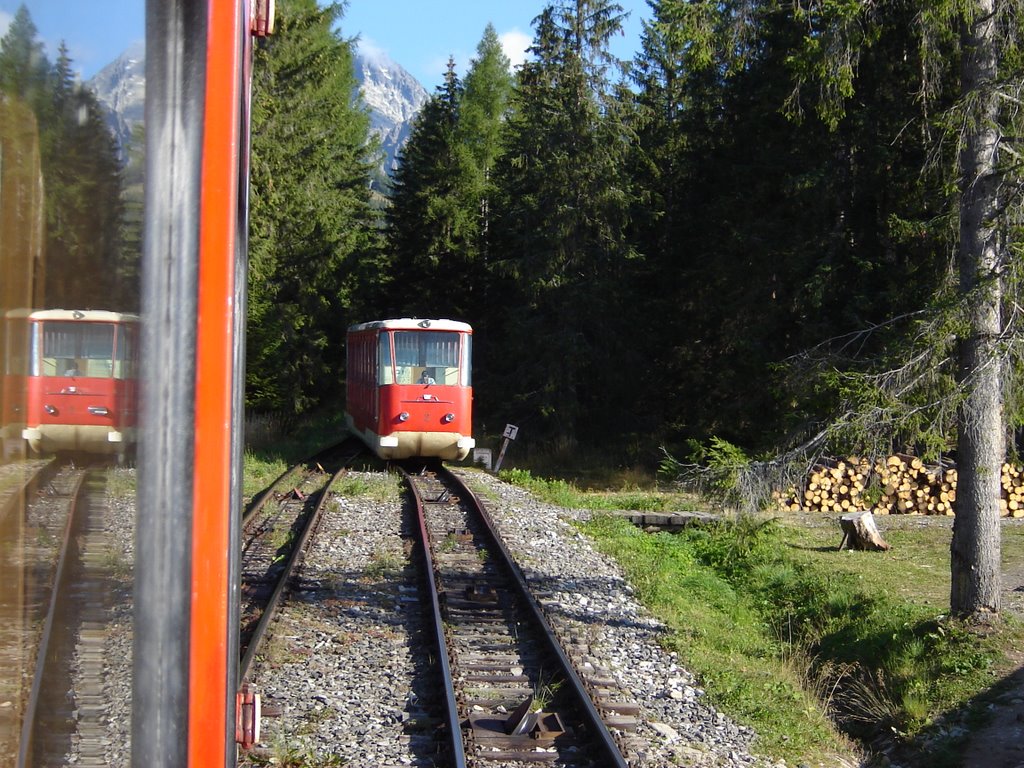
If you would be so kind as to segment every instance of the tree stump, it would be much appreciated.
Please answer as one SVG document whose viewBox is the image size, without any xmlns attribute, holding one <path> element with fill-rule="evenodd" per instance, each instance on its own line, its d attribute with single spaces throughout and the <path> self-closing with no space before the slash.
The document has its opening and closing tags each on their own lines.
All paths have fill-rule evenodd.
<svg viewBox="0 0 1024 768">
<path fill-rule="evenodd" d="M 871 551 L 886 551 L 890 549 L 890 545 L 885 541 L 877 527 L 872 512 L 866 511 L 845 514 L 840 517 L 840 525 L 843 532 L 843 538 L 839 546 L 840 551 L 848 545 L 852 549 Z"/>
</svg>

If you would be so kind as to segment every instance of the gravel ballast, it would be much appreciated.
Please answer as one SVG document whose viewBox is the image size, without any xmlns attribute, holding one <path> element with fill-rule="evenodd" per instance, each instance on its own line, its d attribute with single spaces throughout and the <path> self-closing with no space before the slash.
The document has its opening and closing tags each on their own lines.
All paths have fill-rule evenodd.
<svg viewBox="0 0 1024 768">
<path fill-rule="evenodd" d="M 270 649 L 254 674 L 262 690 L 264 707 L 276 716 L 264 719 L 261 760 L 307 755 L 311 765 L 325 764 L 331 754 L 345 759 L 338 764 L 370 767 L 433 765 L 430 732 L 434 724 L 420 719 L 436 687 L 415 597 L 399 497 L 379 502 L 364 496 L 337 496 L 328 507 L 300 577 L 300 589 L 292 594 L 274 628 Z M 594 665 L 610 673 L 641 707 L 638 730 L 629 736 L 630 766 L 718 766 L 730 768 L 776 765 L 752 752 L 756 734 L 713 709 L 690 673 L 657 642 L 665 629 L 640 606 L 615 563 L 599 553 L 569 522 L 589 516 L 586 510 L 569 510 L 538 502 L 528 492 L 476 471 L 463 474 L 477 490 L 514 559 L 542 598 L 545 611 L 589 647 Z M 367 483 L 380 483 L 380 477 L 366 472 Z"/>
</svg>

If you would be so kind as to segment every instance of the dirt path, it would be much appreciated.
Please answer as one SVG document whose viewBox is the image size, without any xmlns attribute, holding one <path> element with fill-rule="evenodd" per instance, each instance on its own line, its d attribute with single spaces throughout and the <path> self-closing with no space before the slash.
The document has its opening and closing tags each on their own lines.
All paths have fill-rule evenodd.
<svg viewBox="0 0 1024 768">
<path fill-rule="evenodd" d="M 983 729 L 972 734 L 962 764 L 962 768 L 1024 768 L 1024 647 L 1017 650 L 1017 670 L 1009 678 L 1010 688 L 998 698 L 993 706 L 993 720 Z M 1002 578 L 1002 611 L 1024 619 L 1024 565 L 1013 563 L 1003 569 Z"/>
</svg>

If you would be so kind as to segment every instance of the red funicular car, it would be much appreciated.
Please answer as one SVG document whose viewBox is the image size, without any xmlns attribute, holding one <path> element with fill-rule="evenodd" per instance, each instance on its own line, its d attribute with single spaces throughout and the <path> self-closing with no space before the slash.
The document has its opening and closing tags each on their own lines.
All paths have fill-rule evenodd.
<svg viewBox="0 0 1024 768">
<path fill-rule="evenodd" d="M 109 311 L 52 309 L 32 312 L 26 318 L 27 349 L 25 379 L 25 425 L 21 434 L 34 452 L 79 452 L 123 456 L 132 448 L 135 441 L 137 410 L 136 356 L 138 319 L 136 315 Z"/>
<path fill-rule="evenodd" d="M 471 356 L 472 329 L 467 323 L 440 319 L 404 318 L 363 323 L 349 328 L 347 339 L 347 423 L 352 432 L 360 437 L 382 459 L 434 457 L 451 460 L 463 460 L 475 445 L 471 427 L 472 411 Z"/>
</svg>

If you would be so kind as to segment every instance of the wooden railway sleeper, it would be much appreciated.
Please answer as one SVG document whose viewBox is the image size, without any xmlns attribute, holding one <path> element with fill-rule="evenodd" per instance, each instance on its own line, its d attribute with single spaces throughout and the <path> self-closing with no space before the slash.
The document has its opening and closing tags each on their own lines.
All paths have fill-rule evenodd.
<svg viewBox="0 0 1024 768">
<path fill-rule="evenodd" d="M 498 595 L 492 586 L 488 584 L 481 584 L 477 583 L 466 586 L 464 593 L 466 599 L 472 602 L 483 603 L 498 603 Z"/>
</svg>

